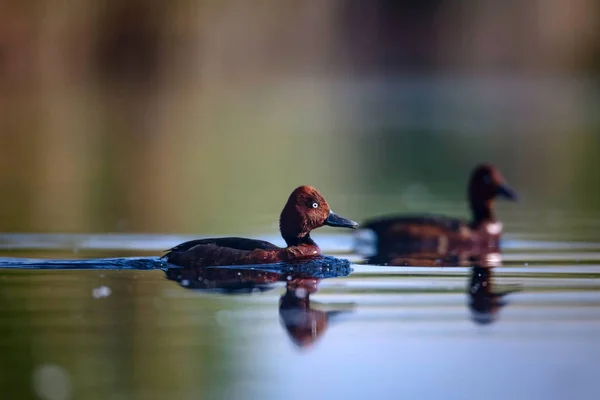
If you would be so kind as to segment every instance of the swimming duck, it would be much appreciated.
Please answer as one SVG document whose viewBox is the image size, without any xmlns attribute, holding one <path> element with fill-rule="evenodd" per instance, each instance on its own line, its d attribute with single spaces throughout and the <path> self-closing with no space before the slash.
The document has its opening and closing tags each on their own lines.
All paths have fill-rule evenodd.
<svg viewBox="0 0 600 400">
<path fill-rule="evenodd" d="M 212 266 L 258 264 L 272 263 L 297 260 L 321 255 L 321 250 L 309 235 L 311 231 L 325 225 L 336 227 L 342 227 L 354 229 L 359 228 L 357 223 L 336 214 L 331 210 L 327 202 L 320 192 L 311 186 L 300 186 L 291 193 L 281 213 L 279 222 L 280 232 L 287 245 L 284 249 L 266 241 L 235 237 L 215 238 L 194 240 L 183 243 L 170 249 L 163 257 L 168 263 L 184 267 L 197 266 Z"/>
<path fill-rule="evenodd" d="M 480 164 L 473 170 L 468 186 L 468 199 L 472 214 L 472 220 L 468 221 L 436 215 L 420 215 L 392 216 L 366 221 L 356 235 L 356 248 L 361 253 L 370 256 L 377 255 L 385 257 L 394 256 L 398 254 L 427 253 L 439 255 L 445 257 L 468 250 L 475 253 L 482 251 L 486 252 L 499 247 L 499 240 L 503 227 L 501 222 L 494 216 L 494 202 L 497 196 L 516 201 L 517 195 L 506 183 L 500 172 L 490 164 Z"/>
</svg>

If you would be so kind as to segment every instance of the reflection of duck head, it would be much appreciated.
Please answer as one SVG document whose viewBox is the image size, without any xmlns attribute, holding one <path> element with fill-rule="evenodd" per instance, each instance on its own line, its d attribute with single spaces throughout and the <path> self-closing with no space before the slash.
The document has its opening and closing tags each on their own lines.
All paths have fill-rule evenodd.
<svg viewBox="0 0 600 400">
<path fill-rule="evenodd" d="M 318 284 L 321 279 L 340 277 L 349 275 L 352 271 L 349 260 L 324 256 L 300 262 L 272 264 L 268 266 L 202 267 L 168 268 L 164 269 L 167 279 L 178 282 L 183 288 L 210 291 L 219 291 L 229 294 L 250 293 L 256 291 L 265 291 L 273 288 L 277 282 L 286 282 L 286 290 L 280 299 L 279 314 L 282 323 L 293 342 L 300 347 L 307 347 L 316 341 L 325 331 L 334 316 L 348 311 L 342 310 L 325 311 L 311 306 L 310 295 L 318 290 Z"/>
<path fill-rule="evenodd" d="M 325 311 L 311 307 L 310 295 L 318 290 L 318 286 L 319 280 L 315 279 L 298 278 L 292 280 L 287 283 L 285 292 L 280 299 L 279 310 L 280 319 L 292 341 L 299 347 L 308 347 L 317 341 L 326 331 L 331 318 L 344 312 L 343 310 Z"/>
<path fill-rule="evenodd" d="M 493 288 L 492 273 L 492 268 L 475 265 L 471 271 L 470 283 L 468 287 L 469 305 L 473 321 L 478 324 L 485 325 L 491 324 L 497 320 L 499 310 L 508 303 L 502 298 L 507 294 L 521 290 L 517 287 L 498 292 L 494 292 Z"/>
</svg>

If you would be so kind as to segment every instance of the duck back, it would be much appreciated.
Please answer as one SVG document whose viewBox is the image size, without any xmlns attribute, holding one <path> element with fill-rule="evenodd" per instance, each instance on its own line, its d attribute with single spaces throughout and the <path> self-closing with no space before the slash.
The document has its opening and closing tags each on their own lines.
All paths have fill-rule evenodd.
<svg viewBox="0 0 600 400">
<path fill-rule="evenodd" d="M 459 219 L 425 214 L 427 215 L 416 215 L 394 216 L 367 221 L 361 228 L 362 237 L 368 237 L 375 243 L 371 243 L 373 251 L 380 254 L 384 253 L 407 254 L 418 253 L 447 254 L 449 250 L 471 242 L 473 237 L 473 231 L 467 222 Z M 357 236 L 361 238 L 361 233 Z"/>
<path fill-rule="evenodd" d="M 169 250 L 163 257 L 170 263 L 181 266 L 188 267 L 234 265 L 253 264 L 269 262 L 278 258 L 283 249 L 271 243 L 266 241 L 235 237 L 227 237 L 225 238 L 219 238 L 201 239 L 185 242 Z"/>
<path fill-rule="evenodd" d="M 356 247 L 371 250 L 363 253 L 376 257 L 371 261 L 386 260 L 397 258 L 404 259 L 420 258 L 430 259 L 459 260 L 463 254 L 476 255 L 483 251 L 488 252 L 495 251 L 499 246 L 499 234 L 492 235 L 483 227 L 475 228 L 467 221 L 455 218 L 433 215 L 406 215 L 388 217 L 367 221 L 361 229 L 363 233 L 359 233 L 356 242 Z M 370 240 L 368 245 L 361 241 L 361 236 L 363 241 Z"/>
</svg>

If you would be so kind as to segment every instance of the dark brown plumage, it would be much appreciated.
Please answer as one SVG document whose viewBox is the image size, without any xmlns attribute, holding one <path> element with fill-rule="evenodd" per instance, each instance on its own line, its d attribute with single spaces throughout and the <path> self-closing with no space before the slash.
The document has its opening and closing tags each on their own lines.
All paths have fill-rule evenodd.
<svg viewBox="0 0 600 400">
<path fill-rule="evenodd" d="M 499 241 L 502 230 L 502 223 L 495 218 L 494 211 L 494 202 L 497 197 L 503 197 L 512 200 L 516 200 L 516 194 L 508 187 L 499 171 L 489 164 L 483 164 L 476 167 L 470 177 L 468 188 L 468 199 L 472 214 L 472 221 L 467 221 L 435 215 L 405 215 L 385 217 L 365 222 L 356 237 L 357 246 L 370 235 L 369 240 L 375 241 L 374 251 L 375 257 L 384 258 L 391 258 L 403 255 L 418 254 L 426 253 L 438 257 L 450 257 L 465 252 L 474 253 L 496 251 L 499 247 Z"/>
<path fill-rule="evenodd" d="M 304 258 L 318 256 L 322 253 L 319 248 L 309 235 L 312 230 L 325 225 L 338 227 L 357 228 L 357 223 L 339 216 L 331 211 L 329 205 L 321 194 L 315 189 L 309 186 L 300 186 L 292 192 L 281 213 L 279 225 L 282 236 L 286 242 L 287 247 L 281 248 L 265 241 L 236 237 L 201 239 L 186 242 L 174 247 L 167 252 L 164 257 L 169 263 L 185 267 L 192 266 L 214 266 L 256 264 L 262 264 L 286 261 L 291 261 Z"/>
</svg>

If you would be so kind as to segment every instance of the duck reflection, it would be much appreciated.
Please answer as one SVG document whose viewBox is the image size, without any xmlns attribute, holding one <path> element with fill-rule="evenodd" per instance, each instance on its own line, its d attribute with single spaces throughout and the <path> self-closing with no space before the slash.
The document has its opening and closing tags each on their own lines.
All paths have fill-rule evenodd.
<svg viewBox="0 0 600 400">
<path fill-rule="evenodd" d="M 285 292 L 280 299 L 279 308 L 280 319 L 290 338 L 298 347 L 308 347 L 315 343 L 326 331 L 330 321 L 334 320 L 338 316 L 353 311 L 348 309 L 338 309 L 327 311 L 314 307 L 316 304 L 311 303 L 310 295 L 317 292 L 319 280 L 315 279 L 298 278 L 292 280 L 287 283 Z"/>
<path fill-rule="evenodd" d="M 429 252 L 409 251 L 403 252 L 398 250 L 386 252 L 381 252 L 373 256 L 366 259 L 367 264 L 391 266 L 434 266 L 445 267 L 478 265 L 491 268 L 501 266 L 502 260 L 502 256 L 497 247 L 491 247 L 485 249 L 475 248 L 449 253 Z"/>
<path fill-rule="evenodd" d="M 489 325 L 497 320 L 500 309 L 507 304 L 504 298 L 507 294 L 522 290 L 519 286 L 513 286 L 500 291 L 494 291 L 493 276 L 493 268 L 488 266 L 478 265 L 472 265 L 470 280 L 467 290 L 468 298 L 468 305 L 471 313 L 471 317 L 474 322 L 481 325 Z"/>
<path fill-rule="evenodd" d="M 350 264 L 347 260 L 336 259 L 332 257 L 319 257 L 305 262 L 291 263 L 281 263 L 274 266 L 216 267 L 171 267 L 163 269 L 167 279 L 177 282 L 184 288 L 189 289 L 230 294 L 239 294 L 268 291 L 275 288 L 278 282 L 286 282 L 285 291 L 279 299 L 279 316 L 283 327 L 294 344 L 302 348 L 309 347 L 322 337 L 331 321 L 337 316 L 350 311 L 348 305 L 342 305 L 339 309 L 327 310 L 321 308 L 332 308 L 312 302 L 310 296 L 318 291 L 318 286 L 321 280 L 349 275 L 352 271 Z"/>
<path fill-rule="evenodd" d="M 287 278 L 281 272 L 254 269 L 217 267 L 188 267 L 184 268 L 166 268 L 165 272 L 167 279 L 178 282 L 183 288 L 210 291 L 217 291 L 227 293 L 244 293 L 261 292 L 273 289 L 276 282 L 283 281 Z"/>
<path fill-rule="evenodd" d="M 456 250 L 451 253 L 443 253 L 431 251 L 427 252 L 410 251 L 402 252 L 399 248 L 385 253 L 379 253 L 367 259 L 368 264 L 396 266 L 445 267 L 471 267 L 469 283 L 467 288 L 468 302 L 472 320 L 477 324 L 486 325 L 496 322 L 500 309 L 508 303 L 504 298 L 507 294 L 522 290 L 519 286 L 513 286 L 501 291 L 494 291 L 493 276 L 494 268 L 502 267 L 502 257 L 498 247 L 494 245 L 487 248 L 475 248 Z"/>
</svg>

